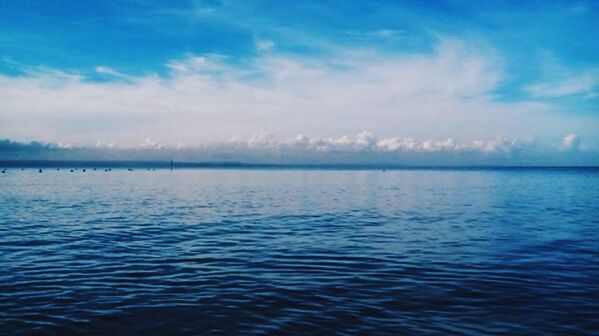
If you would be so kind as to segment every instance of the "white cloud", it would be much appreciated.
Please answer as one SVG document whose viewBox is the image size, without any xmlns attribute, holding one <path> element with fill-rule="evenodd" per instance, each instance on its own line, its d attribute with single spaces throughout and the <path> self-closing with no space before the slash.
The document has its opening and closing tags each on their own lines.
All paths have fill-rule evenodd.
<svg viewBox="0 0 599 336">
<path fill-rule="evenodd" d="M 563 139 L 562 144 L 562 148 L 565 150 L 572 151 L 576 151 L 579 149 L 581 140 L 580 141 L 580 137 L 576 134 L 572 133 L 566 135 Z"/>
<path fill-rule="evenodd" d="M 176 145 L 159 143 L 149 138 L 134 146 L 97 143 L 96 147 L 86 147 L 34 142 L 29 144 L 0 140 L 0 155 L 6 159 L 100 160 L 148 160 L 157 161 L 174 160 L 182 162 L 232 162 L 290 164 L 351 164 L 450 165 L 585 165 L 599 163 L 599 151 L 578 150 L 580 141 L 576 135 L 570 134 L 565 137 L 562 145 L 554 146 L 528 138 L 498 138 L 486 140 L 458 141 L 452 138 L 419 140 L 411 138 L 391 137 L 379 137 L 371 132 L 361 132 L 353 136 L 344 135 L 337 137 L 309 137 L 301 135 L 280 140 L 263 131 L 246 138 L 238 137 L 225 142 L 188 146 L 180 143 Z"/>
<path fill-rule="evenodd" d="M 95 68 L 95 72 L 99 74 L 120 79 L 129 80 L 133 80 L 136 78 L 123 73 L 122 73 L 110 67 L 104 66 L 98 66 Z"/>
<path fill-rule="evenodd" d="M 148 138 L 144 140 L 144 142 L 139 144 L 138 147 L 138 148 L 143 149 L 159 149 L 163 146 L 157 143 L 153 140 L 150 138 Z"/>
<path fill-rule="evenodd" d="M 260 131 L 260 132 L 250 137 L 247 142 L 247 146 L 250 148 L 258 148 L 267 146 L 273 144 L 273 135 L 268 133 L 263 130 Z"/>
<path fill-rule="evenodd" d="M 116 148 L 116 144 L 113 142 L 106 143 L 100 140 L 99 139 L 96 143 L 95 147 L 98 148 L 107 148 L 109 149 Z"/>
<path fill-rule="evenodd" d="M 278 139 L 272 134 L 262 130 L 246 138 L 239 136 L 233 137 L 227 141 L 208 144 L 201 144 L 190 146 L 180 142 L 175 145 L 159 143 L 148 137 L 142 142 L 134 146 L 118 145 L 113 142 L 107 143 L 100 141 L 96 142 L 95 148 L 116 149 L 124 150 L 147 149 L 228 149 L 261 151 L 294 149 L 309 152 L 405 152 L 422 153 L 445 152 L 472 151 L 483 153 L 509 152 L 536 143 L 531 137 L 505 139 L 501 138 L 487 139 L 488 140 L 476 139 L 471 141 L 457 142 L 454 138 L 417 140 L 413 138 L 391 137 L 380 138 L 369 131 L 360 132 L 355 135 L 344 135 L 337 137 L 310 137 L 300 134 L 294 137 L 283 139 Z M 562 147 L 570 147 L 574 140 L 578 146 L 580 141 L 577 135 L 569 134 L 564 140 Z"/>
<path fill-rule="evenodd" d="M 599 83 L 599 71 L 591 71 L 575 76 L 571 76 L 547 83 L 536 84 L 525 87 L 525 90 L 533 96 L 539 98 L 552 98 L 575 95 L 582 94 L 590 98 L 591 98 L 596 94 L 594 91 L 595 86 Z"/>
<path fill-rule="evenodd" d="M 261 129 L 278 137 L 287 138 L 300 133 L 310 139 L 320 139 L 321 143 L 314 146 L 329 146 L 323 135 L 331 135 L 336 143 L 342 144 L 351 141 L 342 134 L 355 134 L 366 128 L 380 135 L 380 140 L 364 133 L 359 141 L 360 146 L 368 147 L 381 142 L 388 148 L 407 148 L 416 145 L 405 138 L 452 138 L 457 142 L 485 139 L 521 137 L 533 134 L 543 136 L 572 130 L 584 135 L 596 131 L 585 118 L 567 118 L 545 113 L 552 107 L 545 103 L 495 101 L 493 92 L 503 77 L 501 62 L 495 55 L 480 51 L 460 41 L 442 40 L 434 53 L 402 56 L 383 55 L 367 50 L 346 51 L 328 59 L 300 58 L 267 53 L 257 58 L 251 66 L 242 68 L 231 64 L 225 55 L 188 55 L 181 59 L 171 60 L 165 65 L 171 73 L 166 77 L 157 75 L 129 76 L 102 65 L 94 70 L 100 73 L 128 77 L 128 81 L 92 82 L 79 75 L 43 69 L 23 77 L 0 76 L 1 125 L 0 136 L 23 141 L 35 139 L 92 146 L 97 139 L 106 139 L 132 147 L 148 137 L 161 144 L 198 144 L 223 142 L 235 135 L 247 137 Z M 417 145 L 432 150 L 445 145 L 432 142 Z M 255 144 L 265 140 L 256 138 Z"/>
<path fill-rule="evenodd" d="M 531 137 L 507 139 L 499 138 L 485 140 L 475 140 L 464 142 L 458 142 L 452 138 L 441 140 L 428 139 L 419 141 L 412 138 L 391 137 L 381 138 L 368 131 L 361 132 L 354 136 L 345 135 L 337 137 L 308 137 L 302 134 L 283 140 L 277 140 L 272 134 L 261 131 L 245 140 L 241 137 L 236 137 L 223 144 L 215 146 L 221 148 L 226 147 L 238 149 L 257 150 L 286 150 L 293 149 L 305 152 L 398 152 L 428 153 L 439 152 L 449 152 L 472 151 L 483 153 L 506 153 L 535 143 Z"/>
<path fill-rule="evenodd" d="M 272 50 L 274 46 L 275 45 L 273 41 L 267 40 L 257 40 L 256 43 L 256 47 L 258 51 L 262 51 L 263 52 Z"/>
</svg>

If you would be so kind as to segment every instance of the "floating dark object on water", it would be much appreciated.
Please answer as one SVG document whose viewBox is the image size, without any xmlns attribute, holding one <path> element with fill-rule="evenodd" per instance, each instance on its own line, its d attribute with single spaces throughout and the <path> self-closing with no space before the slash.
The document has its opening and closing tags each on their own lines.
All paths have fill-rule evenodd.
<svg viewBox="0 0 599 336">
<path fill-rule="evenodd" d="M 2 170 L 1 173 L 6 173 L 6 170 Z"/>
<path fill-rule="evenodd" d="M 55 169 L 58 171 L 60 171 L 60 168 Z"/>
<path fill-rule="evenodd" d="M 73 168 L 72 170 L 71 168 L 70 172 L 74 172 Z"/>
<path fill-rule="evenodd" d="M 128 168 L 128 171 L 133 171 L 133 169 L 132 168 Z"/>
<path fill-rule="evenodd" d="M 86 172 L 86 169 L 81 170 L 84 172 Z"/>
<path fill-rule="evenodd" d="M 42 173 L 42 169 L 40 168 L 38 172 L 41 173 Z"/>
<path fill-rule="evenodd" d="M 92 169 L 95 171 L 98 169 L 94 168 Z"/>
</svg>

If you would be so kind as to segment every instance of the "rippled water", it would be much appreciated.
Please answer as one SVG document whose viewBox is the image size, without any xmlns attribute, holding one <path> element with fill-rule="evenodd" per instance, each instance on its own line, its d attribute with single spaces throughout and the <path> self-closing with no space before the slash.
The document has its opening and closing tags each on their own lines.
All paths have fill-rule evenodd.
<svg viewBox="0 0 599 336">
<path fill-rule="evenodd" d="M 599 169 L 470 170 L 336 171 L 300 170 L 135 170 L 91 171 L 21 170 L 13 168 L 0 176 L 0 334 L 109 334 L 114 335 L 147 334 L 414 334 L 590 334 L 597 331 L 599 311 Z"/>
</svg>

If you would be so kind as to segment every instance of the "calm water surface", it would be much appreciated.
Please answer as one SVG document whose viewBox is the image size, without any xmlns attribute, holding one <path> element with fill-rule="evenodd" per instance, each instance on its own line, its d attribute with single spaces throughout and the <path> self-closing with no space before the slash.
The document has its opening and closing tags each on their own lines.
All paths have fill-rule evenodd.
<svg viewBox="0 0 599 336">
<path fill-rule="evenodd" d="M 599 328 L 599 170 L 585 169 L 560 170 L 376 171 L 261 170 L 91 171 L 24 170 L 12 168 L 0 177 L 0 335 L 138 334 L 244 334 L 395 335 L 410 334 L 471 335 L 594 334 Z"/>
</svg>

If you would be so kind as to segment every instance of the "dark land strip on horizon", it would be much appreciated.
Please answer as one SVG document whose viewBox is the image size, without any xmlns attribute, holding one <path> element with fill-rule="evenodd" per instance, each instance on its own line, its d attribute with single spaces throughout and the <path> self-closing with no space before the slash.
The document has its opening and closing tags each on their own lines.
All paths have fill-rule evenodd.
<svg viewBox="0 0 599 336">
<path fill-rule="evenodd" d="M 303 164 L 291 163 L 287 164 L 273 163 L 254 163 L 230 161 L 190 162 L 175 162 L 171 163 L 174 169 L 268 169 L 295 170 L 467 170 L 536 170 L 571 171 L 575 170 L 588 171 L 599 171 L 599 166 L 523 166 L 473 165 L 407 165 L 376 163 L 370 164 L 338 163 L 313 163 Z M 170 161 L 139 161 L 117 160 L 103 160 L 95 161 L 91 160 L 79 161 L 47 160 L 0 160 L 0 169 L 15 168 L 141 168 L 171 169 Z"/>
</svg>

